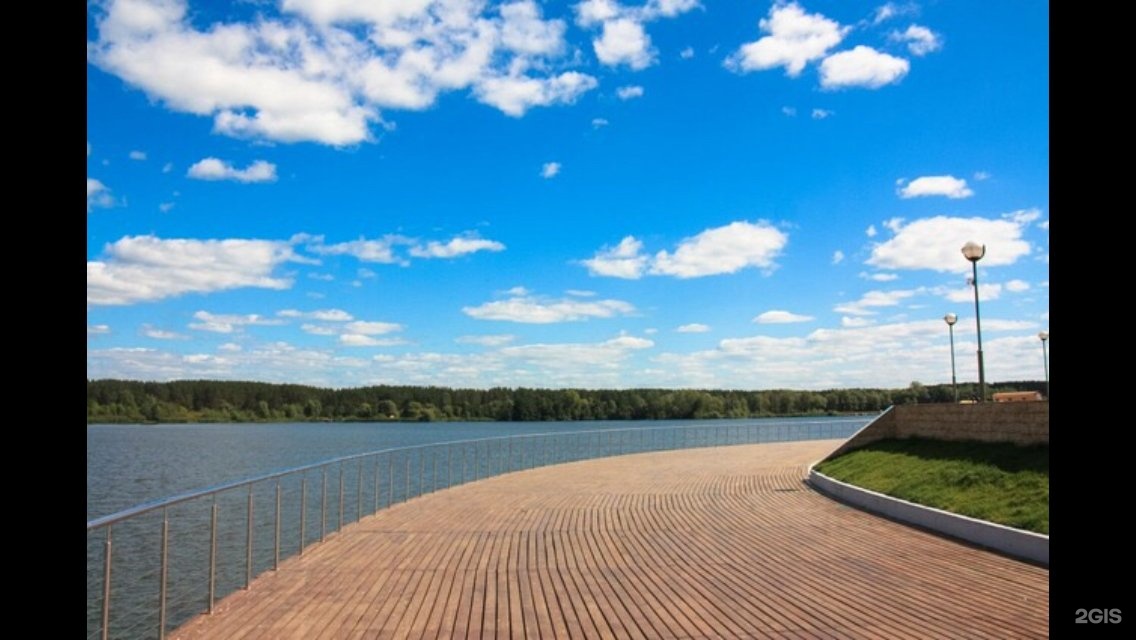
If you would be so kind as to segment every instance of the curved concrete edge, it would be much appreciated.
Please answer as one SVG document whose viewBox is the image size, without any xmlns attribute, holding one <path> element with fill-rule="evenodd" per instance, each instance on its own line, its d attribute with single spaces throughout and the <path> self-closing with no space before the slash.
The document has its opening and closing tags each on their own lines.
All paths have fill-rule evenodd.
<svg viewBox="0 0 1136 640">
<path fill-rule="evenodd" d="M 1040 564 L 1049 567 L 1049 536 L 1013 528 L 913 503 L 833 479 L 815 470 L 813 466 L 809 468 L 808 483 L 822 494 L 871 512 L 995 550 L 1004 554 Z"/>
</svg>

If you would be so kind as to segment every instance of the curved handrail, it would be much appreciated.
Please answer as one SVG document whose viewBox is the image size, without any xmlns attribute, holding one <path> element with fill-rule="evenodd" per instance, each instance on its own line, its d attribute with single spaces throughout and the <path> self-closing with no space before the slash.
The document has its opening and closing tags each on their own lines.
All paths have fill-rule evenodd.
<svg viewBox="0 0 1136 640">
<path fill-rule="evenodd" d="M 374 507 L 367 506 L 367 516 L 380 510 L 379 480 L 389 478 L 383 508 L 425 494 L 438 490 L 439 454 L 445 449 L 446 488 L 466 483 L 466 454 L 472 447 L 475 480 L 547 464 L 649 451 L 770 441 L 764 433 L 773 428 L 784 427 L 783 440 L 846 436 L 842 427 L 863 424 L 868 418 L 815 421 L 764 421 L 745 424 L 704 423 L 543 432 L 442 441 L 356 453 L 209 486 L 146 502 L 87 521 L 88 545 L 93 533 L 104 532 L 101 594 L 92 594 L 92 585 L 88 577 L 88 624 L 95 624 L 104 640 L 110 638 L 112 532 L 116 525 L 159 510 L 162 516 L 160 543 L 159 596 L 156 610 L 145 615 L 157 615 L 157 638 L 164 638 L 166 630 L 167 550 L 170 529 L 169 508 L 183 503 L 213 497 L 212 514 L 209 535 L 208 598 L 202 597 L 196 611 L 212 611 L 215 599 L 214 585 L 217 574 L 218 497 L 247 487 L 247 528 L 245 532 L 244 589 L 255 575 L 253 545 L 256 530 L 253 516 L 255 485 L 275 481 L 275 518 L 267 522 L 275 527 L 274 557 L 270 568 L 275 569 L 281 558 L 281 480 L 300 476 L 299 555 L 308 545 L 324 541 L 327 504 L 327 469 L 339 464 L 338 530 L 344 526 L 345 470 L 350 463 L 358 461 L 358 488 L 354 493 L 356 520 L 362 518 L 364 460 L 374 459 L 373 473 L 368 469 L 365 474 L 374 481 Z M 324 470 L 320 492 L 320 537 L 310 543 L 304 538 L 308 471 Z M 101 621 L 91 623 L 92 597 L 101 595 Z M 584 438 L 560 452 L 554 440 L 559 437 Z M 454 483 L 452 454 L 460 451 L 461 478 Z M 519 464 L 514 464 L 514 441 L 532 441 L 521 448 Z M 641 432 L 644 436 L 635 443 L 632 438 L 614 440 L 613 435 Z M 415 460 L 419 470 L 417 485 L 411 482 L 411 459 Z M 433 480 L 427 487 L 426 460 L 433 464 Z M 88 547 L 88 571 L 90 577 L 94 560 Z M 387 456 L 385 473 L 380 474 L 381 456 Z M 685 435 L 700 429 L 707 429 L 706 435 Z M 396 493 L 395 472 L 402 490 Z M 609 434 L 606 447 L 600 434 Z M 816 425 L 827 427 L 813 431 L 809 428 Z M 496 457 L 490 447 L 498 443 Z M 478 461 L 483 444 L 485 457 Z"/>
</svg>

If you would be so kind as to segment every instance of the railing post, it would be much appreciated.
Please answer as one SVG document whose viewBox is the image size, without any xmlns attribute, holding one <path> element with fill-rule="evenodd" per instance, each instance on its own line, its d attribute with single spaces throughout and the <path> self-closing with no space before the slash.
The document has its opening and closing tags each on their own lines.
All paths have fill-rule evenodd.
<svg viewBox="0 0 1136 640">
<path fill-rule="evenodd" d="M 474 445 L 474 475 L 473 480 L 476 481 L 479 479 L 479 473 L 480 469 L 479 464 L 479 449 L 478 444 L 475 440 Z"/>
<path fill-rule="evenodd" d="M 217 497 L 214 493 L 211 511 L 209 569 L 209 580 L 208 613 L 212 614 L 214 609 L 215 597 L 216 567 L 217 537 L 218 506 Z"/>
<path fill-rule="evenodd" d="M 246 544 L 246 577 L 244 589 L 248 589 L 252 579 L 253 545 L 253 485 L 249 484 L 247 500 L 247 521 Z"/>
<path fill-rule="evenodd" d="M 363 479 L 363 462 L 361 458 L 358 463 L 357 495 L 357 513 L 356 522 L 361 520 L 362 507 L 361 505 L 363 493 L 362 487 Z"/>
<path fill-rule="evenodd" d="M 508 441 L 507 471 L 511 472 L 513 469 L 513 438 L 510 437 Z"/>
<path fill-rule="evenodd" d="M 388 501 L 387 508 L 393 506 L 394 490 L 394 483 L 395 479 L 394 474 L 394 464 L 393 452 L 387 456 L 388 468 Z"/>
<path fill-rule="evenodd" d="M 321 469 L 321 503 L 320 542 L 325 541 L 326 531 L 326 510 L 327 476 L 327 470 L 325 465 Z"/>
<path fill-rule="evenodd" d="M 340 461 L 339 468 L 339 494 L 338 517 L 338 523 L 337 532 L 342 530 L 343 526 L 344 498 L 344 463 Z"/>
<path fill-rule="evenodd" d="M 453 486 L 452 479 L 452 455 L 453 445 L 451 444 L 447 446 L 447 488 Z"/>
<path fill-rule="evenodd" d="M 437 466 L 438 468 L 437 459 L 437 452 L 435 448 L 431 446 L 431 455 L 432 467 L 433 479 L 431 487 L 432 487 L 431 491 L 433 492 L 437 491 L 437 483 L 438 479 Z"/>
<path fill-rule="evenodd" d="M 112 531 L 113 525 L 107 525 L 106 536 L 104 544 L 104 566 L 102 604 L 101 629 L 101 640 L 108 640 L 109 631 L 110 595 L 112 560 L 112 550 L 113 546 L 112 537 Z"/>
<path fill-rule="evenodd" d="M 305 547 L 306 501 L 307 491 L 306 472 L 302 474 L 301 500 L 300 509 L 300 529 L 299 550 L 299 554 L 302 555 Z"/>
<path fill-rule="evenodd" d="M 275 520 L 274 543 L 274 556 L 273 569 L 275 572 L 278 568 L 280 555 L 281 514 L 281 483 L 279 477 L 276 482 L 275 493 Z"/>
<path fill-rule="evenodd" d="M 159 640 L 165 639 L 166 619 L 166 610 L 168 567 L 168 537 L 169 529 L 168 508 L 163 508 L 162 512 L 163 516 L 162 523 L 161 550 L 161 554 L 159 594 Z"/>
<path fill-rule="evenodd" d="M 378 456 L 375 456 L 374 475 L 374 500 L 373 513 L 377 513 L 379 509 L 379 503 L 380 483 L 379 479 L 380 475 L 379 470 L 379 460 Z"/>
<path fill-rule="evenodd" d="M 408 453 L 406 458 L 405 481 L 405 486 L 404 501 L 408 501 L 410 497 L 410 484 L 411 464 L 411 460 Z"/>
</svg>

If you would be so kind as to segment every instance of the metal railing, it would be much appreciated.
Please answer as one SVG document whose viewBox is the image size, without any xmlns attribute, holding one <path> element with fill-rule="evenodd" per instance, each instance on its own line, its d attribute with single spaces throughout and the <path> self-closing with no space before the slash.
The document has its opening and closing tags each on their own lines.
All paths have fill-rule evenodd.
<svg viewBox="0 0 1136 640">
<path fill-rule="evenodd" d="M 349 523 L 401 502 L 442 489 L 506 473 L 548 465 L 625 454 L 699 447 L 847 437 L 871 420 L 867 418 L 817 421 L 761 421 L 748 424 L 706 424 L 543 433 L 445 442 L 397 448 L 346 456 L 197 490 L 146 503 L 87 522 L 87 638 L 160 638 L 198 613 L 212 612 L 218 600 L 236 589 L 247 589 L 256 575 L 277 568 L 283 556 L 300 555 Z M 330 475 L 335 495 L 328 499 Z"/>
</svg>

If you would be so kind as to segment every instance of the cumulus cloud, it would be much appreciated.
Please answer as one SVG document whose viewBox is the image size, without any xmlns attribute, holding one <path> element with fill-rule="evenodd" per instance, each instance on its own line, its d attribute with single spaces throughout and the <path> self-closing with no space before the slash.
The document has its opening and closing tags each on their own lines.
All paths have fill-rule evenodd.
<svg viewBox="0 0 1136 640">
<path fill-rule="evenodd" d="M 907 60 L 886 54 L 864 45 L 859 45 L 848 51 L 844 51 L 825 58 L 820 65 L 821 87 L 832 89 L 851 87 L 861 87 L 873 89 L 897 82 L 908 72 L 910 65 Z"/>
<path fill-rule="evenodd" d="M 227 334 L 241 331 L 245 326 L 267 326 L 282 325 L 283 321 L 256 314 L 214 314 L 200 309 L 193 316 L 198 322 L 189 324 L 189 328 L 196 330 Z"/>
<path fill-rule="evenodd" d="M 624 7 L 615 0 L 585 0 L 574 6 L 577 24 L 586 28 L 600 27 L 600 35 L 593 40 L 593 50 L 600 63 L 609 66 L 626 65 L 634 70 L 641 70 L 655 63 L 657 54 L 646 31 L 645 24 L 662 18 L 672 18 L 700 6 L 697 0 L 650 0 L 644 5 L 636 7 Z"/>
<path fill-rule="evenodd" d="M 648 258 L 641 253 L 643 247 L 642 242 L 631 236 L 625 236 L 616 247 L 605 247 L 596 252 L 593 258 L 580 261 L 588 268 L 590 275 L 614 277 L 628 279 L 637 279 L 642 276 L 647 266 Z"/>
<path fill-rule="evenodd" d="M 207 157 L 192 165 L 187 172 L 187 177 L 209 181 L 230 180 L 245 183 L 272 182 L 277 179 L 275 165 L 264 160 L 257 160 L 244 169 L 236 169 L 232 164 L 213 157 Z"/>
<path fill-rule="evenodd" d="M 901 185 L 897 192 L 901 198 L 908 199 L 918 197 L 943 196 L 953 199 L 961 199 L 973 196 L 974 192 L 968 187 L 966 180 L 949 175 L 923 176 Z"/>
<path fill-rule="evenodd" d="M 161 340 L 181 340 L 188 339 L 188 336 L 176 332 L 165 330 L 148 325 L 143 325 L 140 332 L 143 336 L 154 339 Z"/>
<path fill-rule="evenodd" d="M 276 269 L 286 262 L 303 260 L 288 242 L 264 240 L 230 239 L 221 240 L 163 239 L 153 236 L 131 236 L 105 246 L 101 260 L 87 261 L 87 304 L 92 305 L 123 305 L 156 300 L 188 293 L 204 293 L 244 287 L 287 289 L 292 285 L 292 278 L 273 275 Z"/>
<path fill-rule="evenodd" d="M 619 87 L 617 90 L 617 95 L 620 99 L 625 101 L 644 96 L 644 90 L 643 86 L 633 85 Z"/>
<path fill-rule="evenodd" d="M 431 241 L 423 245 L 412 246 L 409 250 L 409 255 L 420 258 L 453 258 L 481 251 L 498 252 L 505 250 L 505 245 L 496 241 L 483 239 L 476 237 L 456 237 L 445 243 Z"/>
<path fill-rule="evenodd" d="M 94 207 L 109 207 L 114 206 L 115 202 L 108 188 L 99 180 L 88 177 L 86 179 L 87 205 L 87 210 L 88 214 Z"/>
<path fill-rule="evenodd" d="M 496 347 L 503 346 L 512 342 L 516 339 L 516 336 L 509 334 L 498 334 L 496 335 L 468 335 L 455 338 L 455 342 L 459 344 L 470 344 L 488 347 Z"/>
<path fill-rule="evenodd" d="M 692 323 L 683 325 L 676 328 L 676 332 L 683 333 L 702 333 L 709 332 L 711 328 L 708 325 L 700 323 Z"/>
<path fill-rule="evenodd" d="M 966 218 L 938 216 L 916 220 L 906 224 L 900 221 L 887 225 L 895 236 L 874 246 L 866 264 L 883 269 L 926 269 L 942 272 L 969 272 L 972 264 L 961 254 L 961 247 L 971 240 L 987 245 L 987 252 L 980 264 L 985 267 L 1010 265 L 1030 253 L 1031 245 L 1022 237 L 1026 224 L 1020 217 L 1015 219 L 1013 213 L 1002 219 Z"/>
<path fill-rule="evenodd" d="M 753 319 L 753 322 L 760 324 L 784 324 L 809 322 L 815 319 L 814 317 L 800 314 L 796 314 L 785 310 L 770 310 L 760 314 Z"/>
<path fill-rule="evenodd" d="M 384 123 L 379 109 L 427 109 L 442 92 L 469 90 L 481 101 L 516 116 L 531 107 L 567 102 L 596 85 L 594 78 L 573 71 L 544 76 L 548 69 L 565 65 L 564 20 L 544 20 L 541 5 L 530 0 L 499 3 L 429 0 L 363 3 L 287 0 L 276 6 L 260 5 L 253 19 L 214 23 L 199 28 L 185 0 L 109 0 L 95 19 L 97 38 L 88 43 L 88 60 L 173 110 L 212 118 L 216 133 L 285 142 L 312 141 L 341 147 L 373 140 L 371 126 Z"/>
<path fill-rule="evenodd" d="M 416 242 L 411 238 L 394 234 L 388 234 L 380 238 L 369 240 L 361 237 L 357 240 L 325 245 L 323 236 L 303 237 L 307 242 L 306 248 L 310 251 L 319 255 L 348 255 L 365 262 L 390 264 L 394 263 L 403 264 L 409 264 L 404 258 L 395 255 L 394 248 L 400 245 L 412 245 Z"/>
<path fill-rule="evenodd" d="M 727 68 L 741 73 L 783 66 L 790 77 L 797 77 L 809 62 L 822 58 L 834 47 L 839 44 L 850 29 L 818 13 L 809 15 L 798 3 L 777 2 L 770 9 L 768 16 L 759 22 L 761 32 L 768 34 L 756 41 L 744 44 L 725 60 Z"/>
<path fill-rule="evenodd" d="M 560 172 L 561 166 L 559 162 L 548 162 L 543 165 L 541 171 L 541 176 L 546 179 L 549 179 L 556 176 Z"/>
<path fill-rule="evenodd" d="M 738 221 L 724 226 L 705 230 L 697 235 L 682 240 L 674 252 L 660 251 L 655 255 L 651 268 L 651 273 L 686 278 L 733 273 L 748 267 L 754 267 L 769 271 L 775 266 L 774 261 L 788 241 L 789 236 L 766 222 L 753 223 Z"/>
<path fill-rule="evenodd" d="M 918 12 L 918 6 L 913 3 L 900 4 L 889 2 L 876 9 L 873 16 L 873 24 L 877 25 L 885 21 L 901 16 L 913 14 Z"/>
<path fill-rule="evenodd" d="M 642 70 L 654 62 L 656 54 L 642 24 L 630 19 L 617 19 L 604 22 L 601 36 L 593 41 L 593 47 L 596 55 L 600 62 L 609 66 L 624 64 L 635 70 Z"/>
<path fill-rule="evenodd" d="M 928 28 L 923 26 L 912 24 L 904 32 L 894 31 L 889 37 L 894 41 L 906 43 L 910 53 L 917 56 L 922 56 L 941 49 L 942 45 L 941 37 Z"/>
<path fill-rule="evenodd" d="M 586 320 L 590 318 L 606 318 L 632 314 L 635 310 L 633 305 L 624 301 L 611 299 L 599 300 L 562 299 L 554 300 L 530 296 L 516 296 L 506 300 L 488 302 L 475 307 L 463 307 L 462 312 L 475 319 L 508 321 L 521 323 L 544 324 Z"/>
<path fill-rule="evenodd" d="M 1014 279 L 1005 283 L 1005 289 L 1010 292 L 1017 293 L 1023 292 L 1029 290 L 1030 286 L 1028 282 L 1018 279 Z"/>
<path fill-rule="evenodd" d="M 834 308 L 835 312 L 858 316 L 873 315 L 878 313 L 875 309 L 882 307 L 890 307 L 899 305 L 901 301 L 914 296 L 919 290 L 902 290 L 888 291 L 874 290 L 866 293 L 858 300 L 851 302 L 838 304 Z"/>
</svg>

